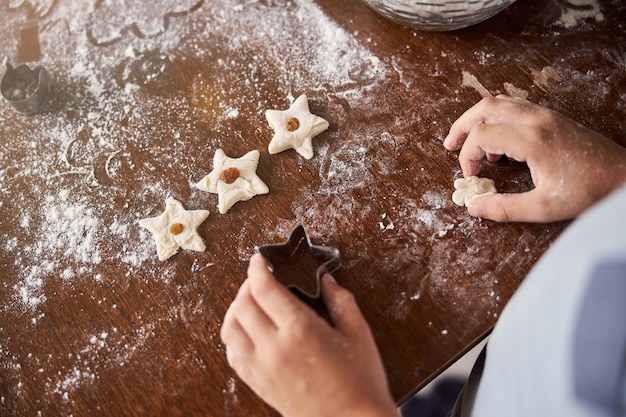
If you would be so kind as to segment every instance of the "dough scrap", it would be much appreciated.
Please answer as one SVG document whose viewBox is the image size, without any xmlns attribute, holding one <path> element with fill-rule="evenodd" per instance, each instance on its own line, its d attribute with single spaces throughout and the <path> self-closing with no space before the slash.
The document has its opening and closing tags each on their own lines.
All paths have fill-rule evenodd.
<svg viewBox="0 0 626 417">
<path fill-rule="evenodd" d="M 454 183 L 455 190 L 452 195 L 453 202 L 458 205 L 467 207 L 472 199 L 477 196 L 497 193 L 494 180 L 487 178 L 480 178 L 476 176 L 469 176 L 471 177 L 457 179 Z"/>
<path fill-rule="evenodd" d="M 265 194 L 269 192 L 268 186 L 257 176 L 256 171 L 261 153 L 257 150 L 250 151 L 240 158 L 231 158 L 225 155 L 223 149 L 218 149 L 214 154 L 213 170 L 195 185 L 200 190 L 218 194 L 218 209 L 221 214 L 225 214 L 236 202 L 248 200 L 256 195 Z"/>
<path fill-rule="evenodd" d="M 152 233 L 157 247 L 157 252 L 159 260 L 163 261 L 169 258 L 177 252 L 179 248 L 201 252 L 205 251 L 206 247 L 202 239 L 197 232 L 197 228 L 211 213 L 207 210 L 185 210 L 182 203 L 170 196 L 166 201 L 166 207 L 164 212 L 160 215 L 156 217 L 142 219 L 138 221 L 138 224 Z"/>
<path fill-rule="evenodd" d="M 265 114 L 270 127 L 275 131 L 274 135 L 268 146 L 268 150 L 270 154 L 275 154 L 291 148 L 296 150 L 300 155 L 307 159 L 313 158 L 312 138 L 326 130 L 329 126 L 329 122 L 322 118 L 311 113 L 308 104 L 307 96 L 303 94 L 297 98 L 293 104 L 286 110 L 267 110 Z"/>
</svg>

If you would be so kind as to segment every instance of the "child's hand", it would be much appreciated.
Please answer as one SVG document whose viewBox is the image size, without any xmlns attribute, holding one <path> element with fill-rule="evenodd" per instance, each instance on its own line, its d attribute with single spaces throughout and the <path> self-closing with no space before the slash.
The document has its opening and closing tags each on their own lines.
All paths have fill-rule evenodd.
<svg viewBox="0 0 626 417">
<path fill-rule="evenodd" d="M 573 218 L 606 195 L 626 182 L 626 149 L 603 136 L 557 113 L 523 100 L 501 95 L 484 99 L 464 113 L 452 126 L 443 146 L 450 150 L 461 149 L 459 160 L 464 176 L 478 175 L 482 158 L 494 161 L 504 154 L 515 160 L 527 162 L 535 188 L 528 192 L 516 194 L 496 194 L 478 197 L 471 201 L 467 209 L 471 215 L 504 222 L 510 221 L 547 222 Z"/>
<path fill-rule="evenodd" d="M 260 397 L 283 415 L 300 417 L 400 416 L 389 393 L 385 373 L 373 337 L 350 292 L 339 286 L 328 273 L 321 279 L 321 291 L 334 326 L 330 325 L 274 278 L 264 258 L 256 253 L 251 259 L 246 280 L 226 314 L 221 331 L 221 339 L 227 347 L 227 359 L 232 368 Z"/>
</svg>

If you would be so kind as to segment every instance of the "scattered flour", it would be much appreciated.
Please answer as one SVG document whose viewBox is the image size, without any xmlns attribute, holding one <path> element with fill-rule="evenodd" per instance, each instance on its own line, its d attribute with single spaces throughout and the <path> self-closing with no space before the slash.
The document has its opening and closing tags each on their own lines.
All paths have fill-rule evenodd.
<svg viewBox="0 0 626 417">
<path fill-rule="evenodd" d="M 99 246 L 98 231 L 101 222 L 92 209 L 84 203 L 71 201 L 68 190 L 61 190 L 56 197 L 52 195 L 48 195 L 37 217 L 44 220 L 37 229 L 37 234 L 41 238 L 35 240 L 33 244 L 26 245 L 19 251 L 15 260 L 15 265 L 31 265 L 25 267 L 23 278 L 15 287 L 24 303 L 31 307 L 35 307 L 41 302 L 45 300 L 42 291 L 44 284 L 44 276 L 60 270 L 62 279 L 72 279 L 76 273 L 72 267 L 64 267 L 68 261 L 80 265 L 78 272 L 82 272 L 92 264 L 99 264 L 102 260 Z M 31 228 L 31 214 L 25 214 L 22 218 L 21 225 L 25 233 L 29 232 Z M 19 250 L 14 240 L 11 246 L 14 252 Z M 30 259 L 39 259 L 39 264 L 32 265 Z"/>
<path fill-rule="evenodd" d="M 566 28 L 571 28 L 578 25 L 582 21 L 588 19 L 592 19 L 599 23 L 605 19 L 597 0 L 567 0 L 565 3 L 565 7 L 559 19 L 556 23 Z"/>
<path fill-rule="evenodd" d="M 551 66 L 546 66 L 539 71 L 535 69 L 531 69 L 531 74 L 534 84 L 540 88 L 545 89 L 548 85 L 551 80 L 559 82 L 563 80 L 562 76 Z"/>
<path fill-rule="evenodd" d="M 132 288 L 149 304 L 150 298 L 142 292 L 158 285 L 168 285 L 175 299 L 186 291 L 197 293 L 191 286 L 176 289 L 177 268 L 156 267 L 154 246 L 150 234 L 136 226 L 137 219 L 158 213 L 161 203 L 171 194 L 184 194 L 208 167 L 202 158 L 189 158 L 202 150 L 242 140 L 231 123 L 261 117 L 265 109 L 284 105 L 283 99 L 305 92 L 326 103 L 329 91 L 342 100 L 358 104 L 364 93 L 384 78 L 387 67 L 375 54 L 333 21 L 312 1 L 248 2 L 237 7 L 224 8 L 222 2 L 195 0 L 166 0 L 148 11 L 142 3 L 119 0 L 95 2 L 40 0 L 10 0 L 10 13 L 0 14 L 0 34 L 5 40 L 3 52 L 11 63 L 20 46 L 10 29 L 32 25 L 32 18 L 39 16 L 40 63 L 48 69 L 56 83 L 48 111 L 23 120 L 19 129 L 11 122 L 4 131 L 5 142 L 0 152 L 0 209 L 12 222 L 1 220 L 2 254 L 12 260 L 3 274 L 5 292 L 14 298 L 2 308 L 14 316 L 34 339 L 49 321 L 48 307 L 58 311 L 56 287 L 104 310 L 97 320 L 106 322 L 110 310 L 117 311 L 96 295 L 99 287 L 114 295 Z M 38 407 L 44 407 L 71 406 L 82 386 L 97 384 L 108 369 L 122 367 L 131 362 L 153 360 L 145 344 L 156 343 L 154 335 L 177 325 L 171 318 L 200 314 L 180 301 L 182 306 L 161 312 L 137 311 L 131 328 L 96 331 L 75 329 L 58 329 L 71 353 L 62 358 L 60 353 L 39 357 L 26 350 L 28 345 L 12 340 L 0 341 L 0 359 L 15 365 L 6 370 L 7 402 L 26 396 L 37 399 Z M 325 154 L 319 173 L 325 176 L 325 191 L 359 187 L 370 181 L 364 146 L 353 156 L 348 148 L 335 155 L 319 143 Z M 173 66 L 188 59 L 197 70 L 191 92 L 168 84 Z M 193 262 L 192 273 L 210 273 L 217 268 L 203 257 Z M 233 59 L 215 60 L 213 51 L 195 39 L 214 39 L 223 50 L 217 53 Z M 45 375 L 36 393 L 32 384 L 25 384 L 32 366 Z M 0 105 L 0 124 L 15 117 L 12 108 Z M 275 80 L 283 90 L 268 95 L 267 79 Z M 17 190 L 13 178 L 33 186 Z M 104 18 L 116 9 L 125 9 L 114 19 Z M 197 133 L 207 131 L 207 123 L 213 127 L 208 138 Z M 293 54 L 294 49 L 303 44 L 311 47 Z M 235 383 L 231 381 L 228 392 L 235 396 Z"/>
<path fill-rule="evenodd" d="M 492 96 L 489 90 L 482 85 L 478 80 L 476 76 L 467 71 L 463 70 L 462 73 L 463 80 L 461 85 L 475 89 L 482 97 L 488 97 Z"/>
<path fill-rule="evenodd" d="M 487 228 L 475 219 L 462 220 L 449 209 L 448 190 L 433 190 L 417 196 L 393 188 L 392 177 L 411 169 L 416 182 L 426 180 L 425 167 L 406 167 L 399 162 L 407 146 L 413 146 L 427 155 L 436 145 L 433 137 L 418 136 L 426 130 L 442 137 L 447 126 L 441 118 L 452 116 L 437 111 L 439 104 L 453 104 L 455 99 L 438 91 L 425 93 L 412 72 L 424 71 L 436 78 L 441 69 L 411 66 L 416 54 L 398 53 L 389 64 L 376 56 L 374 43 L 364 43 L 340 26 L 315 3 L 307 0 L 235 1 L 165 0 L 147 12 L 143 3 L 120 0 L 93 2 L 41 0 L 9 0 L 10 15 L 0 15 L 3 51 L 10 59 L 17 54 L 18 40 L 6 31 L 32 24 L 32 13 L 40 17 L 39 36 L 42 63 L 52 73 L 60 101 L 52 97 L 51 110 L 24 121 L 19 131 L 7 124 L 6 142 L 0 152 L 0 210 L 11 218 L 0 230 L 3 256 L 14 261 L 6 269 L 4 286 L 17 302 L 3 307 L 33 333 L 47 318 L 41 313 L 56 294 L 45 292 L 53 282 L 65 288 L 80 288 L 81 279 L 121 292 L 130 288 L 149 300 L 141 291 L 165 284 L 175 299 L 194 284 L 177 287 L 177 265 L 157 269 L 151 235 L 136 226 L 136 220 L 160 212 L 160 204 L 172 193 L 187 197 L 191 204 L 203 204 L 189 189 L 206 171 L 205 158 L 218 148 L 245 140 L 261 145 L 266 138 L 244 138 L 232 128 L 238 123 L 265 124 L 262 115 L 267 108 L 279 108 L 305 91 L 333 119 L 325 140 L 316 143 L 318 155 L 310 163 L 319 178 L 318 188 L 305 189 L 273 231 L 277 239 L 287 237 L 295 222 L 306 223 L 313 238 L 332 238 L 348 216 L 375 231 L 368 238 L 388 247 L 390 276 L 398 278 L 417 258 L 431 256 L 431 262 L 424 278 L 399 296 L 405 301 L 393 315 L 400 318 L 428 292 L 443 299 L 469 289 L 457 288 L 448 280 L 450 264 L 470 270 L 490 257 L 474 248 L 461 248 L 459 259 L 448 258 L 449 244 L 457 235 Z M 124 330 L 105 326 L 84 331 L 78 340 L 68 340 L 68 348 L 73 350 L 64 371 L 48 375 L 42 393 L 24 392 L 27 365 L 45 363 L 49 358 L 34 357 L 14 340 L 0 340 L 1 363 L 8 363 L 6 381 L 11 381 L 10 396 L 24 394 L 51 405 L 50 394 L 70 405 L 81 386 L 98 383 L 103 372 L 140 360 L 153 364 L 149 348 L 163 328 L 177 326 L 168 321 L 193 309 L 186 305 L 156 317 L 154 312 L 137 312 L 149 317 Z M 413 90 L 421 111 L 406 107 L 399 115 L 369 114 L 372 109 L 402 107 L 381 92 L 392 77 Z M 178 86 L 170 76 L 181 62 L 191 63 L 192 88 Z M 220 268 L 205 258 L 195 258 L 190 271 L 209 275 Z M 463 83 L 483 96 L 492 95 L 469 71 L 462 71 Z M 558 78 L 555 70 L 548 66 L 532 74 L 536 86 Z M 453 51 L 436 51 L 436 57 L 461 69 L 464 62 L 455 60 Z M 33 189 L 16 190 L 9 178 L 28 179 Z M 16 117 L 9 106 L 1 105 L 0 124 Z M 251 244 L 232 249 L 244 260 L 253 250 Z M 491 275 L 475 286 L 493 294 Z M 487 52 L 476 56 L 480 62 L 490 63 L 501 58 Z M 235 380 L 228 380 L 224 390 L 233 397 L 237 394 Z M 359 242 L 346 242 L 346 250 L 358 257 Z M 118 7 L 126 11 L 114 20 L 103 18 Z M 504 84 L 506 92 L 527 93 L 520 87 Z M 196 38 L 215 40 L 215 51 Z M 353 114 L 368 122 L 352 127 Z M 84 294 L 84 302 L 96 304 L 101 300 Z M 30 152 L 14 153 L 26 142 Z M 380 198 L 383 186 L 390 195 L 385 201 Z M 222 250 L 216 243 L 207 252 Z"/>
<path fill-rule="evenodd" d="M 528 91 L 525 90 L 521 88 L 516 87 L 514 84 L 507 82 L 504 83 L 504 88 L 507 94 L 513 97 L 515 97 L 520 98 L 525 100 L 528 99 L 529 95 Z"/>
<path fill-rule="evenodd" d="M 194 111 L 190 104 L 206 104 L 200 100 L 188 102 L 183 98 L 146 98 L 147 103 L 139 108 L 136 96 L 143 85 L 154 81 L 167 70 L 176 54 L 183 49 L 191 50 L 201 60 L 208 52 L 187 41 L 188 34 L 200 32 L 206 37 L 219 36 L 225 26 L 235 24 L 243 26 L 228 42 L 234 56 L 242 55 L 244 59 L 220 63 L 228 70 L 219 73 L 244 75 L 251 88 L 262 91 L 263 86 L 252 76 L 263 66 L 284 79 L 282 83 L 302 90 L 321 91 L 349 85 L 356 78 L 374 83 L 386 69 L 375 55 L 360 45 L 353 36 L 339 27 L 315 4 L 307 1 L 287 2 L 288 13 L 252 2 L 230 11 L 198 0 L 168 1 L 148 11 L 141 5 L 115 0 L 85 6 L 80 2 L 55 3 L 40 0 L 30 3 L 41 16 L 40 37 L 43 63 L 57 80 L 66 79 L 75 92 L 76 103 L 64 103 L 85 115 L 71 120 L 54 113 L 36 116 L 47 142 L 32 141 L 32 147 L 38 150 L 37 158 L 22 161 L 22 165 L 0 169 L 0 177 L 4 178 L 9 170 L 17 170 L 18 176 L 32 176 L 40 185 L 43 199 L 39 213 L 24 213 L 20 219 L 20 235 L 6 238 L 5 248 L 13 253 L 18 278 L 14 288 L 23 304 L 36 309 L 45 299 L 44 290 L 48 277 L 57 276 L 68 282 L 85 275 L 102 278 L 100 266 L 104 259 L 115 258 L 129 265 L 129 274 L 153 256 L 149 234 L 132 226 L 138 215 L 129 204 L 116 208 L 113 221 L 107 225 L 103 219 L 112 215 L 102 207 L 124 190 L 118 179 L 131 176 L 144 183 L 144 196 L 156 196 L 161 201 L 167 193 L 178 191 L 162 183 L 155 173 L 162 168 L 134 165 L 133 148 L 142 147 L 145 135 L 156 134 L 173 137 L 176 142 L 184 143 L 180 132 L 167 125 L 156 126 L 158 132 L 144 132 L 147 127 L 141 121 L 150 106 L 175 110 L 185 117 Z M 210 110 L 220 125 L 239 117 L 250 94 L 235 91 Z M 330 165 L 323 168 L 332 186 L 339 187 L 348 164 L 356 163 L 337 154 L 329 156 Z M 262 63 L 260 55 L 246 60 L 247 49 L 257 44 L 269 49 L 263 56 L 274 60 Z M 14 12 L 13 19 L 26 21 L 25 1 L 13 1 L 9 6 Z M 312 45 L 311 51 L 303 51 L 288 62 L 281 58 L 296 44 Z M 91 189 L 88 193 L 72 184 L 60 189 L 54 183 L 64 182 L 64 177 L 77 179 Z M 225 88 L 238 84 L 230 79 L 213 80 L 210 87 L 215 91 L 215 81 Z M 121 69 L 122 90 L 111 77 L 111 71 Z M 203 10 L 214 18 L 208 22 L 192 17 Z M 0 109 L 0 120 L 10 117 L 11 110 L 4 106 Z M 164 162 L 166 152 L 154 152 L 155 163 Z M 366 173 L 365 160 L 362 154 L 357 161 L 362 173 Z M 50 59 L 56 56 L 73 56 L 72 62 Z M 171 158 L 182 160 L 188 156 L 175 150 Z M 266 100 L 259 98 L 258 113 L 267 107 Z M 120 126 L 119 119 L 131 122 L 129 129 Z M 194 121 L 190 117 L 187 129 L 194 131 Z M 111 12 L 122 7 L 127 11 L 123 14 Z M 287 24 L 295 16 L 300 25 Z M 0 154 L 4 167 L 8 154 Z M 356 173 L 352 180 L 368 178 Z M 41 259 L 34 266 L 28 259 Z M 103 18 L 115 14 L 115 19 Z"/>
</svg>

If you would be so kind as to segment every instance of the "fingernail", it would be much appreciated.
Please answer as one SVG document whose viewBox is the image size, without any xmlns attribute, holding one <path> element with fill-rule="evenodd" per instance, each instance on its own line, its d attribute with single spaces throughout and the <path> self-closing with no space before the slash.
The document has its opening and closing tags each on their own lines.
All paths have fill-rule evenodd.
<svg viewBox="0 0 626 417">
<path fill-rule="evenodd" d="M 328 273 L 327 273 L 325 274 L 324 275 L 324 279 L 336 284 L 336 281 L 332 275 Z"/>
<path fill-rule="evenodd" d="M 470 202 L 469 206 L 467 208 L 470 215 L 474 217 L 480 217 L 480 218 L 484 217 L 484 212 L 482 206 L 476 203 L 474 203 Z"/>
</svg>

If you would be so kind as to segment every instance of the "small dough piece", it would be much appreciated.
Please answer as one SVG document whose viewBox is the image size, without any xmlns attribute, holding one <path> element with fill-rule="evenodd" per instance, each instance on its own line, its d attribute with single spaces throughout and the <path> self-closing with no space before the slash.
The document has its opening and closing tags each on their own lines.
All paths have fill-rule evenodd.
<svg viewBox="0 0 626 417">
<path fill-rule="evenodd" d="M 200 190 L 218 194 L 218 209 L 221 214 L 225 214 L 236 202 L 248 200 L 256 195 L 265 194 L 269 192 L 268 186 L 257 176 L 256 171 L 261 153 L 257 150 L 250 151 L 239 159 L 231 158 L 226 156 L 222 149 L 218 149 L 214 154 L 213 170 L 199 182 L 195 185 Z"/>
<path fill-rule="evenodd" d="M 181 246 L 183 249 L 204 252 L 206 247 L 202 239 L 197 232 L 197 227 L 208 217 L 210 212 L 207 210 L 186 210 L 181 203 L 172 197 L 169 197 L 166 201 L 166 207 L 164 212 L 160 215 L 156 217 L 142 219 L 137 222 L 140 226 L 147 229 L 153 234 L 157 249 L 159 260 L 163 261 L 169 258 L 176 253 Z"/>
<path fill-rule="evenodd" d="M 497 193 L 494 181 L 488 178 L 480 178 L 476 176 L 469 176 L 471 177 L 457 179 L 454 183 L 455 190 L 452 196 L 453 202 L 458 205 L 467 207 L 472 199 L 477 196 Z"/>
<path fill-rule="evenodd" d="M 300 155 L 307 159 L 313 158 L 312 138 L 323 132 L 329 127 L 329 123 L 324 119 L 311 113 L 308 104 L 307 96 L 303 94 L 297 98 L 288 110 L 267 110 L 265 114 L 270 127 L 275 131 L 274 135 L 268 146 L 268 150 L 270 154 L 275 154 L 291 148 L 295 149 Z"/>
</svg>

